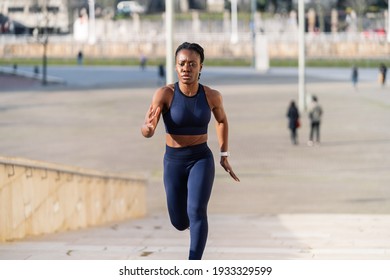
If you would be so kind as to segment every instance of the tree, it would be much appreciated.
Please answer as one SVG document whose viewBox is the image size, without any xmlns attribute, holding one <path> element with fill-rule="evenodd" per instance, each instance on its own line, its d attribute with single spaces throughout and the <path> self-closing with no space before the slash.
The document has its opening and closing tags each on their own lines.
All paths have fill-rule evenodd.
<svg viewBox="0 0 390 280">
<path fill-rule="evenodd" d="M 348 0 L 346 1 L 347 9 L 349 8 L 356 12 L 357 18 L 357 24 L 358 30 L 362 30 L 363 28 L 363 22 L 362 18 L 363 18 L 367 10 L 367 7 L 376 1 L 374 0 Z"/>
</svg>

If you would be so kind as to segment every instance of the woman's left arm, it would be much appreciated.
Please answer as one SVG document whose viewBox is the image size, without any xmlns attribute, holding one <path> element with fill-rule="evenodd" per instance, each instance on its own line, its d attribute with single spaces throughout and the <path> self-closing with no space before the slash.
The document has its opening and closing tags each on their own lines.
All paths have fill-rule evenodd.
<svg viewBox="0 0 390 280">
<path fill-rule="evenodd" d="M 211 108 L 216 121 L 216 131 L 221 153 L 228 152 L 228 133 L 229 133 L 227 117 L 223 107 L 223 102 L 221 94 L 217 91 L 213 90 L 210 90 L 209 97 Z M 235 174 L 233 170 L 228 161 L 228 155 L 221 155 L 220 163 L 227 173 L 228 172 L 233 179 L 237 181 L 240 181 L 238 177 Z"/>
</svg>

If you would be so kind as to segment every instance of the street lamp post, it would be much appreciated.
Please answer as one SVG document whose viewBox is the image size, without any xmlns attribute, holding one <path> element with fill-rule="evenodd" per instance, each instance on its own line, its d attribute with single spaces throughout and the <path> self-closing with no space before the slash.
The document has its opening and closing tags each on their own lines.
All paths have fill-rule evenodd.
<svg viewBox="0 0 390 280">
<path fill-rule="evenodd" d="M 43 54 L 42 71 L 42 83 L 43 85 L 47 85 L 47 52 L 48 38 L 47 33 L 43 40 Z"/>
<path fill-rule="evenodd" d="M 48 25 L 49 21 L 48 14 L 47 5 L 47 1 L 44 1 L 44 6 L 42 10 L 42 11 L 44 14 L 43 16 L 44 20 L 44 24 L 42 38 L 43 50 L 42 69 L 42 83 L 43 85 L 47 85 L 47 55 L 48 37 Z"/>
</svg>

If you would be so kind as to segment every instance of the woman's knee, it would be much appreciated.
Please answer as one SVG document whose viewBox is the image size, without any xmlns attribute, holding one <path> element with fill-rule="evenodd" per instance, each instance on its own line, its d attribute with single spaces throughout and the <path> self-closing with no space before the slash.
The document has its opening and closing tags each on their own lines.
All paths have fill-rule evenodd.
<svg viewBox="0 0 390 280">
<path fill-rule="evenodd" d="M 193 206 L 188 208 L 188 215 L 190 220 L 193 221 L 197 221 L 205 219 L 207 219 L 207 212 L 206 207 L 197 207 Z"/>
<path fill-rule="evenodd" d="M 189 224 L 173 224 L 172 222 L 172 224 L 177 230 L 182 231 L 187 230 L 189 228 Z"/>
<path fill-rule="evenodd" d="M 179 219 L 172 219 L 171 217 L 171 223 L 177 230 L 182 231 L 183 231 L 189 228 L 189 222 L 188 218 L 184 219 L 185 218 Z"/>
</svg>

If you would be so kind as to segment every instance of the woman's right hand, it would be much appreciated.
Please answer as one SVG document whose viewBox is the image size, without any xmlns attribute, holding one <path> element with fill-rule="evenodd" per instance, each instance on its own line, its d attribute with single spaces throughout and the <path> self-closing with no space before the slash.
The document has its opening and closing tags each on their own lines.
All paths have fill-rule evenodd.
<svg viewBox="0 0 390 280">
<path fill-rule="evenodd" d="M 149 109 L 146 114 L 144 123 L 142 127 L 142 134 L 146 137 L 150 137 L 153 135 L 157 122 L 157 118 L 159 115 L 160 111 L 160 107 L 158 107 L 155 109 L 153 109 L 153 105 L 150 105 Z"/>
</svg>

